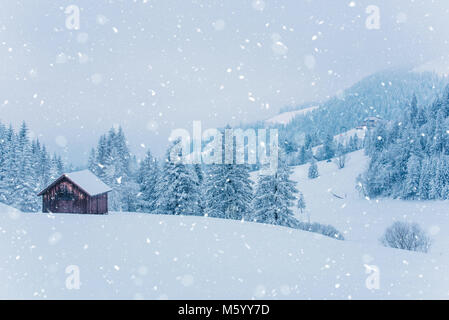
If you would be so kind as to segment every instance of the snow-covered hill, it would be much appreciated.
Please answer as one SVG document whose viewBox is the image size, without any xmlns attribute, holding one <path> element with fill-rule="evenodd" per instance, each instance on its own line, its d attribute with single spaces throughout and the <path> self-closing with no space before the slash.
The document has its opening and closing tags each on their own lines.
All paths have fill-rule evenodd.
<svg viewBox="0 0 449 320">
<path fill-rule="evenodd" d="M 314 106 L 306 108 L 303 109 L 285 112 L 279 114 L 265 121 L 268 124 L 280 124 L 285 125 L 291 122 L 295 116 L 300 115 L 304 115 L 320 107 L 318 106 Z"/>
<path fill-rule="evenodd" d="M 368 163 L 368 159 L 364 154 L 364 150 L 348 154 L 347 166 L 341 170 L 337 169 L 336 164 L 323 161 L 318 163 L 320 177 L 314 180 L 308 179 L 307 175 L 308 165 L 294 167 L 293 179 L 298 182 L 297 188 L 304 194 L 311 220 L 332 225 L 344 233 L 345 237 L 348 241 L 373 245 L 377 245 L 380 237 L 387 227 L 397 220 L 415 222 L 419 223 L 431 236 L 434 240 L 431 251 L 434 255 L 449 257 L 449 201 L 408 201 L 388 199 L 376 199 L 372 200 L 361 197 L 355 187 L 357 176 L 364 171 Z"/>
<path fill-rule="evenodd" d="M 353 138 L 356 134 L 360 142 L 364 140 L 367 130 L 365 126 L 360 128 L 356 128 L 346 131 L 334 136 L 334 140 L 336 143 L 340 143 L 343 145 L 348 145 L 351 137 Z M 321 147 L 322 147 L 322 144 L 319 145 L 312 148 L 313 154 L 316 154 L 317 150 Z"/>
<path fill-rule="evenodd" d="M 20 210 L 17 209 L 6 205 L 0 202 L 0 213 L 8 215 L 9 217 L 13 219 L 17 218 L 21 214 Z"/>
<path fill-rule="evenodd" d="M 432 202 L 424 203 L 389 200 L 366 200 L 359 197 L 354 188 L 354 179 L 366 164 L 366 157 L 361 151 L 351 154 L 346 169 L 337 170 L 335 164 L 323 162 L 318 164 L 321 177 L 310 181 L 306 176 L 307 166 L 295 167 L 293 176 L 305 196 L 311 220 L 332 224 L 345 233 L 346 241 L 339 241 L 308 232 L 253 223 L 200 217 L 188 217 L 125 213 L 113 213 L 108 215 L 30 214 L 15 212 L 3 207 L 0 214 L 0 298 L 74 298 L 100 299 L 113 298 L 160 299 L 239 298 L 296 299 L 301 298 L 334 299 L 447 298 L 449 291 L 449 271 L 447 202 Z M 432 233 L 435 242 L 432 252 L 428 255 L 381 247 L 376 240 L 394 219 L 417 221 Z M 65 288 L 66 268 L 72 265 L 79 267 L 81 284 L 80 290 Z M 376 265 L 380 271 L 380 286 L 377 291 L 366 288 L 366 265 Z"/>
<path fill-rule="evenodd" d="M 351 137 L 357 136 L 362 142 L 365 137 L 366 133 L 366 127 L 362 127 L 360 128 L 355 128 L 339 134 L 334 136 L 334 140 L 338 143 L 340 143 L 344 145 L 349 143 Z"/>
<path fill-rule="evenodd" d="M 439 256 L 419 254 L 384 248 L 355 241 L 338 241 L 311 233 L 259 224 L 205 218 L 116 213 L 105 216 L 22 214 L 15 220 L 3 213 L 0 217 L 0 298 L 102 299 L 111 298 L 181 299 L 216 298 L 316 298 L 341 299 L 378 298 L 447 298 L 449 283 L 448 265 Z M 376 264 L 380 269 L 380 290 L 370 290 L 366 288 L 365 264 Z M 80 290 L 65 288 L 66 268 L 71 265 L 79 266 L 81 283 Z"/>
</svg>

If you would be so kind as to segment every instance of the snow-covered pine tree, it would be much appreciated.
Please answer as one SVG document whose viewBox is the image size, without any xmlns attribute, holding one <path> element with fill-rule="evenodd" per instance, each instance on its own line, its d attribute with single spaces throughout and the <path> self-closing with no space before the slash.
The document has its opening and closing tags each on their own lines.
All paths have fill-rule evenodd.
<svg viewBox="0 0 449 320">
<path fill-rule="evenodd" d="M 138 207 L 137 196 L 139 193 L 140 187 L 138 183 L 133 179 L 126 181 L 121 187 L 121 193 L 122 191 L 121 200 L 122 211 L 133 212 L 137 211 Z"/>
<path fill-rule="evenodd" d="M 408 113 L 408 117 L 409 125 L 410 127 L 415 128 L 418 126 L 418 113 L 417 98 L 415 94 L 413 94 Z"/>
<path fill-rule="evenodd" d="M 407 174 L 403 191 L 403 198 L 408 199 L 419 199 L 419 187 L 420 179 L 421 163 L 421 159 L 415 155 L 412 155 L 409 159 L 407 163 Z"/>
<path fill-rule="evenodd" d="M 106 180 L 105 173 L 105 166 L 107 162 L 110 157 L 111 139 L 111 133 L 108 140 L 106 136 L 107 135 L 102 135 L 99 140 L 96 152 L 96 158 L 95 165 L 97 166 L 95 171 L 94 171 L 97 176 L 105 182 L 109 182 Z"/>
<path fill-rule="evenodd" d="M 167 150 L 159 181 L 157 185 L 156 196 L 155 213 L 161 214 L 180 215 L 199 215 L 200 210 L 199 207 L 197 177 L 192 167 L 182 163 L 181 154 L 179 153 L 175 160 L 171 158 L 172 149 L 180 142 L 176 139 Z"/>
<path fill-rule="evenodd" d="M 64 165 L 62 160 L 61 157 L 60 157 L 55 154 L 54 153 L 51 159 L 50 172 L 50 181 L 52 181 L 56 179 L 61 176 L 64 172 Z"/>
<path fill-rule="evenodd" d="M 134 181 L 137 181 L 137 177 L 140 165 L 139 166 L 139 162 L 137 159 L 136 155 L 134 155 L 130 153 L 129 165 L 130 179 Z"/>
<path fill-rule="evenodd" d="M 58 177 L 51 176 L 51 169 L 52 162 L 48 153 L 44 144 L 41 149 L 38 151 L 39 157 L 37 160 L 38 162 L 37 168 L 38 166 L 38 170 L 36 173 L 39 178 L 39 189 L 41 190 L 47 186 L 48 186 L 50 182 L 52 179 L 56 179 Z"/>
<path fill-rule="evenodd" d="M 137 199 L 138 207 L 137 211 L 142 212 L 146 212 L 151 213 L 155 208 L 155 203 L 157 199 L 156 194 L 156 189 L 160 173 L 159 172 L 159 167 L 157 161 L 153 156 L 149 149 L 143 161 L 141 161 L 137 176 L 137 182 L 139 185 L 139 193 Z"/>
<path fill-rule="evenodd" d="M 316 159 L 312 157 L 308 171 L 308 177 L 309 179 L 313 179 L 318 178 L 319 174 Z"/>
<path fill-rule="evenodd" d="M 207 175 L 205 181 L 205 190 L 206 212 L 207 216 L 229 219 L 233 219 L 237 220 L 246 219 L 252 215 L 252 209 L 251 204 L 253 197 L 252 183 L 249 177 L 249 166 L 245 164 L 213 164 L 208 166 L 207 171 Z"/>
<path fill-rule="evenodd" d="M 122 180 L 126 180 L 130 178 L 132 174 L 131 171 L 130 164 L 131 160 L 131 156 L 124 133 L 121 127 L 119 127 L 115 136 L 115 139 L 113 139 L 113 145 L 115 149 L 116 147 L 118 157 L 117 158 L 116 166 L 118 173 L 122 176 Z"/>
<path fill-rule="evenodd" d="M 297 191 L 295 185 L 297 183 L 289 179 L 292 171 L 285 160 L 285 156 L 281 153 L 279 158 L 277 171 L 272 174 L 261 174 L 259 177 L 253 203 L 254 213 L 252 220 L 262 223 L 291 227 L 295 227 L 298 223 L 291 208 L 294 206 L 295 194 Z"/>
<path fill-rule="evenodd" d="M 33 156 L 31 148 L 31 144 L 28 138 L 28 129 L 25 123 L 23 123 L 19 132 L 17 141 L 18 167 L 16 182 L 14 189 L 14 195 L 13 206 L 23 211 L 28 212 L 38 211 L 39 207 L 39 203 L 36 194 L 39 190 L 38 187 L 39 187 L 35 171 L 33 169 Z"/>
<path fill-rule="evenodd" d="M 335 154 L 335 142 L 334 144 L 333 136 L 329 134 L 327 134 L 323 145 L 323 160 L 328 160 L 333 158 Z"/>
<path fill-rule="evenodd" d="M 35 141 L 31 141 L 32 171 L 33 169 L 34 175 L 38 178 L 39 178 L 38 184 L 38 188 L 41 189 L 41 187 L 45 180 L 45 174 L 43 174 L 41 178 L 41 172 L 43 173 L 46 166 L 45 164 L 48 164 L 48 161 L 45 161 L 45 157 L 47 153 L 42 152 L 39 140 L 33 140 Z M 49 175 L 47 174 L 47 179 Z"/>
<path fill-rule="evenodd" d="M 198 200 L 200 212 L 200 215 L 204 215 L 204 213 L 206 206 L 205 200 L 204 183 L 204 174 L 203 170 L 202 165 L 198 164 L 194 164 L 193 167 L 194 171 L 196 175 L 198 188 Z"/>
<path fill-rule="evenodd" d="M 307 154 L 305 146 L 303 146 L 300 148 L 299 155 L 298 164 L 301 165 L 307 162 Z"/>
<path fill-rule="evenodd" d="M 10 147 L 9 142 L 7 138 L 7 130 L 4 125 L 0 123 L 0 202 L 7 203 L 7 199 L 9 192 L 8 188 L 9 186 L 8 180 L 9 174 L 7 167 L 8 163 L 8 152 Z"/>
<path fill-rule="evenodd" d="M 99 167 L 97 162 L 98 158 L 95 148 L 92 148 L 89 155 L 87 167 L 91 172 L 98 176 L 100 176 Z"/>
<path fill-rule="evenodd" d="M 10 125 L 7 132 L 6 141 L 6 152 L 5 170 L 6 174 L 5 185 L 5 203 L 9 205 L 13 205 L 14 201 L 14 194 L 18 179 L 19 171 L 18 151 L 17 142 L 17 137 L 11 125 Z"/>
<path fill-rule="evenodd" d="M 433 176 L 436 169 L 434 165 L 434 163 L 431 158 L 426 157 L 422 161 L 419 184 L 419 192 L 420 199 L 424 200 L 428 200 L 431 199 L 430 194 L 431 194 L 432 182 L 432 176 Z"/>
<path fill-rule="evenodd" d="M 449 182 L 449 156 L 444 155 L 440 155 L 438 158 L 434 158 L 434 164 L 436 169 L 433 173 L 433 178 L 431 182 L 429 193 L 430 193 L 429 198 L 434 199 L 449 199 L 447 193 Z"/>
</svg>

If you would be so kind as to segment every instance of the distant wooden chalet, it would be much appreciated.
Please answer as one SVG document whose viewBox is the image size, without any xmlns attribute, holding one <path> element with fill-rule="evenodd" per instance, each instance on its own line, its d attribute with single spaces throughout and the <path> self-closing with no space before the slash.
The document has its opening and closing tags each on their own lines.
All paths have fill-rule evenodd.
<svg viewBox="0 0 449 320">
<path fill-rule="evenodd" d="M 360 126 L 357 127 L 357 129 L 371 129 L 377 126 L 377 124 L 383 119 L 378 116 L 371 116 L 366 118 L 365 118 L 363 122 Z"/>
<path fill-rule="evenodd" d="M 38 196 L 42 196 L 42 211 L 46 213 L 69 213 L 92 214 L 104 214 L 108 212 L 108 193 L 112 190 L 88 169 L 81 171 L 63 174 L 38 194 Z"/>
</svg>

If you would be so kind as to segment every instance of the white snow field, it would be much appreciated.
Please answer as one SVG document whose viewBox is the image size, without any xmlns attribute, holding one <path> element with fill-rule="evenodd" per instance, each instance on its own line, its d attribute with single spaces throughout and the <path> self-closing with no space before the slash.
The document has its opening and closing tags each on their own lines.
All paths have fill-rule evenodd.
<svg viewBox="0 0 449 320">
<path fill-rule="evenodd" d="M 359 198 L 354 188 L 354 179 L 367 163 L 363 151 L 351 154 L 346 169 L 337 170 L 334 163 L 319 163 L 320 179 L 310 180 L 306 178 L 307 165 L 295 168 L 294 177 L 305 197 L 312 221 L 332 224 L 345 234 L 346 242 L 303 231 L 254 223 L 199 217 L 188 217 L 127 213 L 112 213 L 107 215 L 38 214 L 22 213 L 4 206 L 0 206 L 0 299 L 253 299 L 449 299 L 448 202 L 408 202 L 392 200 L 373 201 Z M 416 221 L 426 228 L 435 240 L 431 253 L 425 254 L 381 247 L 377 241 L 384 230 L 395 219 Z M 366 279 L 374 274 L 366 274 L 366 265 L 375 266 L 379 269 L 379 288 L 369 289 L 366 285 Z M 67 266 L 79 267 L 81 281 L 79 289 L 67 289 L 65 280 L 73 274 L 73 267 L 66 273 Z M 346 199 L 336 198 L 332 193 L 337 195 Z"/>
<path fill-rule="evenodd" d="M 366 132 L 366 127 L 361 127 L 363 128 L 356 128 L 346 131 L 334 136 L 334 141 L 341 144 L 346 145 L 350 142 L 350 138 L 355 136 L 356 134 L 360 142 L 361 141 L 365 138 Z M 312 149 L 312 151 L 315 155 L 319 148 L 323 146 L 322 144 L 315 146 Z"/>
<path fill-rule="evenodd" d="M 313 180 L 307 178 L 308 165 L 294 167 L 292 179 L 298 182 L 297 187 L 304 194 L 308 212 L 312 221 L 333 225 L 342 232 L 347 240 L 359 243 L 377 245 L 381 236 L 387 227 L 397 220 L 419 223 L 429 234 L 434 239 L 431 252 L 439 256 L 444 255 L 449 255 L 449 201 L 408 201 L 389 199 L 367 199 L 359 195 L 355 187 L 357 176 L 362 173 L 368 164 L 368 159 L 364 154 L 364 150 L 348 154 L 346 168 L 339 170 L 335 163 L 322 161 L 318 163 L 320 177 Z M 306 215 L 302 220 L 308 219 Z"/>
<path fill-rule="evenodd" d="M 304 115 L 320 107 L 318 106 L 313 106 L 311 107 L 305 108 L 303 109 L 285 112 L 279 114 L 269 119 L 265 120 L 266 123 L 273 124 L 279 124 L 286 125 L 292 121 L 297 115 Z"/>
</svg>

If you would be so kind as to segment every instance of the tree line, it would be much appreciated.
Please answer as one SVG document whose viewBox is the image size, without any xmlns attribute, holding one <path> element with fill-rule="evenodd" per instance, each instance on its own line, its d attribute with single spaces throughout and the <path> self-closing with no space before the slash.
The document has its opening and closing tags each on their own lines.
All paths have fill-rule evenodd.
<svg viewBox="0 0 449 320">
<path fill-rule="evenodd" d="M 303 194 L 297 190 L 295 181 L 289 179 L 293 169 L 289 166 L 284 150 L 280 149 L 278 167 L 275 172 L 261 171 L 255 184 L 250 177 L 251 166 L 244 164 L 215 164 L 210 165 L 186 164 L 179 160 L 182 156 L 177 148 L 178 140 L 171 143 L 162 159 L 157 159 L 149 149 L 144 157 L 139 163 L 129 151 L 123 131 L 120 127 L 118 130 L 112 129 L 100 138 L 97 147 L 92 149 L 88 163 L 88 168 L 114 189 L 110 195 L 110 207 L 112 211 L 126 211 L 158 214 L 204 216 L 218 218 L 249 221 L 296 228 L 325 235 L 337 239 L 344 240 L 343 235 L 331 226 L 314 223 L 297 221 L 292 209 L 296 206 L 302 214 L 305 210 L 306 204 Z"/>
<path fill-rule="evenodd" d="M 370 159 L 369 165 L 365 173 L 359 177 L 358 186 L 363 193 L 370 197 L 388 197 L 418 200 L 449 199 L 449 85 L 441 96 L 432 103 L 419 106 L 415 95 L 398 120 L 380 123 L 368 136 L 365 150 Z"/>
<path fill-rule="evenodd" d="M 7 127 L 0 123 L 0 202 L 14 207 L 26 212 L 35 212 L 41 210 L 41 202 L 36 194 L 64 172 L 64 164 L 60 157 L 56 155 L 50 155 L 45 146 L 37 139 L 30 140 L 26 123 L 24 122 L 17 133 L 11 125 Z"/>
<path fill-rule="evenodd" d="M 120 127 L 118 130 L 111 129 L 108 134 L 101 137 L 96 148 L 92 149 L 87 167 L 113 189 L 110 204 L 111 210 L 118 211 L 133 211 L 160 214 L 205 216 L 239 220 L 247 220 L 286 226 L 293 226 L 296 220 L 291 209 L 295 204 L 297 191 L 295 182 L 290 179 L 291 169 L 282 155 L 276 173 L 269 175 L 260 175 L 256 188 L 250 177 L 250 166 L 243 164 L 191 165 L 170 157 L 177 142 L 175 141 L 169 146 L 163 159 L 159 161 L 149 150 L 139 164 L 130 154 L 123 131 Z"/>
<path fill-rule="evenodd" d="M 163 159 L 159 160 L 149 150 L 140 162 L 130 152 L 124 132 L 121 128 L 111 128 L 107 134 L 101 136 L 96 147 L 91 150 L 87 166 L 91 171 L 112 188 L 109 199 L 110 211 L 120 211 L 175 215 L 191 215 L 258 222 L 295 228 L 318 233 L 338 239 L 344 238 L 334 227 L 313 223 L 300 222 L 296 219 L 292 208 L 297 207 L 302 214 L 306 206 L 304 196 L 296 189 L 296 182 L 290 179 L 292 169 L 288 164 L 285 153 L 281 149 L 277 171 L 268 173 L 261 171 L 255 184 L 250 177 L 251 166 L 243 164 L 191 165 L 170 158 L 176 141 L 169 146 Z M 24 122 L 17 133 L 12 127 L 0 124 L 0 202 L 4 203 L 25 212 L 40 212 L 42 204 L 37 194 L 67 170 L 72 170 L 73 166 L 64 164 L 59 155 L 50 155 L 45 146 L 37 139 L 30 139 L 27 126 Z"/>
</svg>

